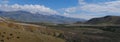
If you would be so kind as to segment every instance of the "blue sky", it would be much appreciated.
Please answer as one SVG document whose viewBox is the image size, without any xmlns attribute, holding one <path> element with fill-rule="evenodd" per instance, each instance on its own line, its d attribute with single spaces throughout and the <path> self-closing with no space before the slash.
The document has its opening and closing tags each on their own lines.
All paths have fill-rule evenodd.
<svg viewBox="0 0 120 42">
<path fill-rule="evenodd" d="M 67 8 L 70 7 L 77 6 L 78 4 L 78 0 L 9 0 L 9 4 L 22 4 L 20 5 L 29 4 L 34 4 L 43 5 L 47 7 L 49 7 L 53 9 Z M 85 0 L 85 2 L 90 3 L 99 3 L 109 1 L 115 1 L 113 0 Z M 0 0 L 1 1 L 3 0 Z"/>
<path fill-rule="evenodd" d="M 0 0 L 1 6 L 0 5 L 0 10 L 5 10 L 9 11 L 13 10 L 15 11 L 20 10 L 29 11 L 33 13 L 50 14 L 58 14 L 64 16 L 78 18 L 90 19 L 96 17 L 100 17 L 108 15 L 120 15 L 120 0 L 5 0 L 7 1 Z M 7 6 L 4 5 L 4 7 L 2 6 L 3 2 L 5 4 L 7 4 Z"/>
<path fill-rule="evenodd" d="M 57 9 L 70 7 L 75 6 L 78 4 L 78 0 L 9 0 L 9 4 L 17 4 L 15 3 L 23 5 L 26 4 L 34 4 L 43 5 L 47 7 L 49 7 L 53 9 Z"/>
</svg>

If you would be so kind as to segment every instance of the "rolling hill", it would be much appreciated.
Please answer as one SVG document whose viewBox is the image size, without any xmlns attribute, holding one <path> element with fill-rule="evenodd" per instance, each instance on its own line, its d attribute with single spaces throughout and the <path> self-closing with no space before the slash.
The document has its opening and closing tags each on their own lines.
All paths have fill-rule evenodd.
<svg viewBox="0 0 120 42">
<path fill-rule="evenodd" d="M 43 26 L 34 25 L 30 24 L 20 23 L 14 22 L 7 18 L 0 17 L 0 34 L 1 38 L 0 36 L 0 42 L 65 42 L 65 40 L 60 38 L 61 33 L 64 33 L 61 31 L 53 29 L 49 29 Z"/>
<path fill-rule="evenodd" d="M 86 22 L 86 24 L 120 24 L 119 20 L 120 22 L 120 16 L 104 16 L 106 17 L 95 18 L 91 19 Z"/>
</svg>

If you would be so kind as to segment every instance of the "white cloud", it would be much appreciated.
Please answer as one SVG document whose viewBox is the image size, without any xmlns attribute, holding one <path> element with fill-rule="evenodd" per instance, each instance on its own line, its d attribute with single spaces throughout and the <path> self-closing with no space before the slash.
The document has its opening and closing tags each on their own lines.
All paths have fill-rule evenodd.
<svg viewBox="0 0 120 42">
<path fill-rule="evenodd" d="M 86 0 L 77 0 L 80 2 L 77 2 L 81 5 L 83 5 L 87 3 L 83 1 L 85 1 Z"/>
<path fill-rule="evenodd" d="M 5 5 L 1 4 L 0 6 L 0 10 L 5 11 L 20 11 L 18 10 L 27 11 L 33 13 L 38 13 L 47 15 L 54 14 L 58 14 L 58 12 L 50 8 L 46 7 L 42 5 L 26 5 L 28 4 L 24 5 L 15 4 L 13 5 L 6 5 L 8 4 Z"/>
<path fill-rule="evenodd" d="M 74 14 L 64 13 L 64 16 L 77 18 L 81 18 L 89 20 L 90 19 L 96 17 L 102 17 L 100 16 L 96 15 L 98 16 L 94 15 L 90 15 L 82 13 L 83 14 L 85 15 L 78 14 Z"/>
<path fill-rule="evenodd" d="M 104 13 L 102 12 L 115 13 L 120 13 L 120 1 L 113 1 L 111 2 L 107 2 L 100 4 L 87 4 L 81 7 L 81 10 L 86 11 L 93 12 Z"/>
<path fill-rule="evenodd" d="M 78 9 L 76 7 L 70 7 L 72 8 L 67 8 L 66 7 L 65 12 L 71 13 L 76 11 Z"/>
<path fill-rule="evenodd" d="M 80 4 L 78 6 L 74 6 L 74 8 L 72 7 L 64 9 L 68 11 L 65 11 L 65 13 L 70 15 L 67 15 L 68 17 L 77 17 L 77 18 L 81 18 L 82 17 L 82 18 L 86 18 L 86 19 L 91 17 L 92 18 L 92 17 L 96 17 L 101 14 L 102 17 L 103 15 L 111 15 L 111 14 L 118 15 L 118 14 L 120 15 L 120 0 L 116 0 L 116 1 L 103 2 L 103 3 L 86 3 L 85 0 L 79 0 L 79 2 L 78 3 Z M 111 14 L 107 14 L 107 13 L 111 13 Z M 82 13 L 84 13 L 83 15 Z M 115 14 L 116 12 L 117 14 Z M 92 14 L 92 16 L 90 14 Z M 75 11 L 73 12 L 73 11 Z M 83 12 L 81 13 L 81 12 Z M 73 13 L 71 14 L 71 13 Z M 78 14 L 80 14 L 78 15 Z M 97 15 L 97 14 L 99 14 Z M 67 13 L 66 12 L 67 12 Z M 79 12 L 79 13 L 78 12 Z M 87 18 L 86 18 L 87 17 Z"/>
</svg>

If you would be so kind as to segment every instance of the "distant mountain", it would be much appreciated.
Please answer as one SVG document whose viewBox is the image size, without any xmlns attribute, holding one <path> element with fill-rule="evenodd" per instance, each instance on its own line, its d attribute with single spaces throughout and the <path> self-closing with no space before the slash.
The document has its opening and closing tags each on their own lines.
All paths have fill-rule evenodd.
<svg viewBox="0 0 120 42">
<path fill-rule="evenodd" d="M 91 19 L 85 23 L 90 24 L 120 24 L 120 16 L 104 16 L 106 17 L 96 18 Z"/>
<path fill-rule="evenodd" d="M 14 11 L 10 12 L 0 11 L 0 16 L 9 18 L 14 19 L 18 21 L 29 22 L 41 22 L 54 23 L 71 23 L 79 21 L 86 21 L 83 19 L 73 18 L 61 16 L 59 15 L 49 15 L 37 14 L 33 14 L 29 12 L 23 11 Z"/>
</svg>

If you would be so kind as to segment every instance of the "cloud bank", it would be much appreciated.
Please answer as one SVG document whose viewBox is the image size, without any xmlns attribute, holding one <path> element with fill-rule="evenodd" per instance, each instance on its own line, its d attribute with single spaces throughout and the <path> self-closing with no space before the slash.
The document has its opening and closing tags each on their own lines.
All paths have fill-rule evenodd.
<svg viewBox="0 0 120 42">
<path fill-rule="evenodd" d="M 111 2 L 107 2 L 99 4 L 87 4 L 81 7 L 80 9 L 84 11 L 94 12 L 101 13 L 107 12 L 110 13 L 120 13 L 120 1 L 113 1 Z"/>
<path fill-rule="evenodd" d="M 46 7 L 43 5 L 31 5 L 33 4 L 29 5 L 28 4 L 24 5 L 20 5 L 18 4 L 10 5 L 4 4 L 0 4 L 0 10 L 3 11 L 25 11 L 33 13 L 45 14 L 45 15 L 58 14 L 58 12 L 50 8 Z"/>
<path fill-rule="evenodd" d="M 120 0 L 112 1 L 100 3 L 88 3 L 84 1 L 86 0 L 79 0 L 78 4 L 80 4 L 78 6 L 70 7 L 71 8 L 66 8 L 64 13 L 68 15 L 64 15 L 70 17 L 82 18 L 88 19 L 96 17 L 99 17 L 105 15 L 120 15 Z M 74 13 L 74 17 L 73 15 Z M 79 17 L 78 16 L 79 13 Z M 92 1 L 93 0 L 91 0 L 91 1 Z M 85 15 L 86 15 L 87 16 L 85 16 Z M 86 18 L 87 17 L 89 18 Z M 84 16 L 84 17 L 83 17 L 83 16 Z"/>
</svg>

